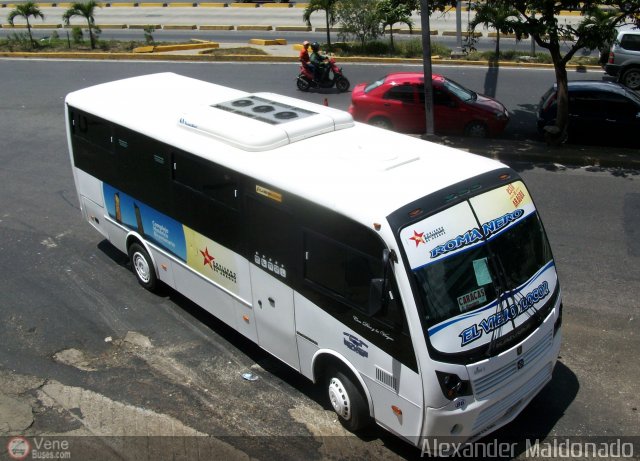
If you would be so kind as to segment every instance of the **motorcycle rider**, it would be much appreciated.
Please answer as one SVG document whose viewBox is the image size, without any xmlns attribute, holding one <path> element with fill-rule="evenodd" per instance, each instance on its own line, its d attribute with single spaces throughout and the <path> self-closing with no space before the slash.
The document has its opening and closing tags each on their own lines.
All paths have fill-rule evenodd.
<svg viewBox="0 0 640 461">
<path fill-rule="evenodd" d="M 313 72 L 314 68 L 313 64 L 311 64 L 310 60 L 310 56 L 308 50 L 310 46 L 309 42 L 305 40 L 302 45 L 303 47 L 301 51 L 300 50 L 299 60 L 304 68 L 308 69 L 309 71 Z"/>
<path fill-rule="evenodd" d="M 326 77 L 327 72 L 328 68 L 327 64 L 328 58 L 320 53 L 320 46 L 318 42 L 311 43 L 312 53 L 310 57 L 310 61 L 313 66 L 314 78 L 318 82 L 323 81 Z"/>
</svg>

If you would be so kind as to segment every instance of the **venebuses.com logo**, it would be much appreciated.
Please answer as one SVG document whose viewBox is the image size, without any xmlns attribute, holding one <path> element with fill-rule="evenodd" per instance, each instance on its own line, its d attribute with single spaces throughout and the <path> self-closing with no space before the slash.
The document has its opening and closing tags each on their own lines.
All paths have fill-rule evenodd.
<svg viewBox="0 0 640 461">
<path fill-rule="evenodd" d="M 70 444 L 68 440 L 53 439 L 42 437 L 32 437 L 31 441 L 22 436 L 16 436 L 9 439 L 7 446 L 7 451 L 9 458 L 15 460 L 36 459 L 71 459 Z"/>
<path fill-rule="evenodd" d="M 8 454 L 11 459 L 19 460 L 23 460 L 28 456 L 31 451 L 31 447 L 30 444 L 26 438 L 19 436 L 10 439 L 7 445 L 7 450 Z"/>
</svg>

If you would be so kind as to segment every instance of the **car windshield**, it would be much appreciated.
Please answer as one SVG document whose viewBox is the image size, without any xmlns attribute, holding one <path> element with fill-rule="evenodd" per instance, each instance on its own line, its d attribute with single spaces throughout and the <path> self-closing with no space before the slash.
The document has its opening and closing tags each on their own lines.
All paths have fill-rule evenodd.
<svg viewBox="0 0 640 461">
<path fill-rule="evenodd" d="M 383 77 L 369 84 L 365 87 L 364 92 L 367 93 L 382 85 L 384 83 L 385 77 Z"/>
<path fill-rule="evenodd" d="M 443 79 L 443 86 L 450 92 L 457 96 L 460 100 L 465 101 L 475 100 L 477 98 L 477 94 L 471 90 L 470 90 L 451 80 L 447 79 Z"/>
<path fill-rule="evenodd" d="M 427 338 L 438 352 L 453 354 L 468 352 L 478 353 L 480 346 L 488 346 L 491 351 L 493 342 L 504 336 L 500 341 L 502 345 L 515 340 L 527 321 L 534 316 L 539 319 L 539 311 L 550 304 L 557 282 L 551 251 L 543 228 L 527 190 L 522 182 L 518 181 L 469 199 L 404 228 L 400 234 L 409 262 L 418 300 L 422 308 Z"/>
</svg>

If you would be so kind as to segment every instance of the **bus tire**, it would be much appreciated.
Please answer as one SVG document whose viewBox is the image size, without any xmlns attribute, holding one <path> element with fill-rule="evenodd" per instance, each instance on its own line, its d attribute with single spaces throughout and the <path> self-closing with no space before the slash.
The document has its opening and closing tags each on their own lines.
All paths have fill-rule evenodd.
<svg viewBox="0 0 640 461">
<path fill-rule="evenodd" d="M 329 402 L 336 413 L 340 422 L 345 428 L 351 432 L 356 432 L 366 427 L 370 422 L 367 402 L 365 397 L 350 377 L 350 373 L 343 373 L 342 371 L 334 370 L 328 373 L 327 387 Z"/>
<path fill-rule="evenodd" d="M 156 290 L 158 285 L 158 280 L 155 272 L 155 268 L 152 260 L 145 248 L 136 241 L 129 246 L 128 253 L 131 263 L 132 269 L 140 285 L 152 292 Z"/>
</svg>

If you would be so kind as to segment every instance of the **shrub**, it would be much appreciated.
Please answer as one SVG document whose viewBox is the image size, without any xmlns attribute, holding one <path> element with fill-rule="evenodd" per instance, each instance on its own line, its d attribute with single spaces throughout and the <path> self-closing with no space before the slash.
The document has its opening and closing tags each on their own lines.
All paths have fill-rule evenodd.
<svg viewBox="0 0 640 461">
<path fill-rule="evenodd" d="M 78 44 L 83 43 L 83 33 L 82 28 L 78 26 L 74 26 L 72 29 L 72 39 L 74 43 L 74 44 Z"/>
</svg>

